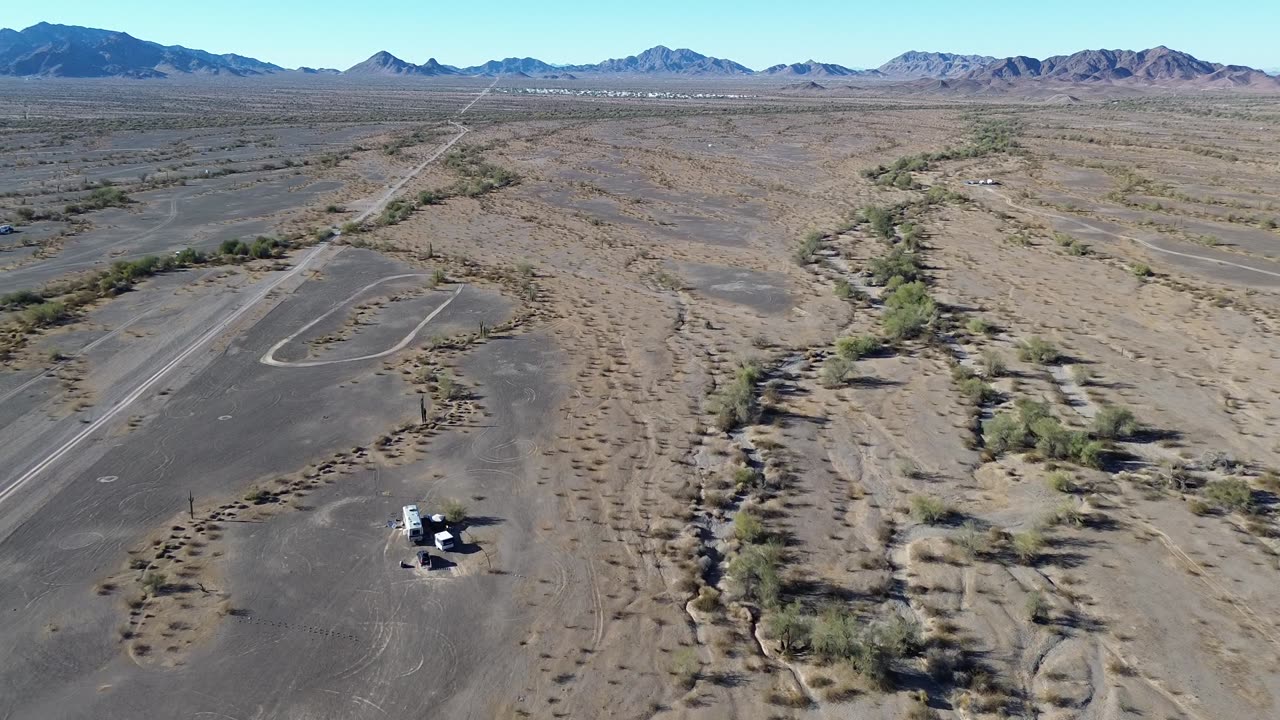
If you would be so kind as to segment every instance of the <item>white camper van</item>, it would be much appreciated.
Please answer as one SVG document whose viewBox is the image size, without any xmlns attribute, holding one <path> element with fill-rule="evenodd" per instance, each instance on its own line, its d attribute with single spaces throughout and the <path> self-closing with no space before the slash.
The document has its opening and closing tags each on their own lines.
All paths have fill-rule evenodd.
<svg viewBox="0 0 1280 720">
<path fill-rule="evenodd" d="M 424 539 L 423 526 L 417 505 L 408 505 L 403 507 L 403 523 L 406 537 L 410 543 L 415 545 L 420 543 Z"/>
</svg>

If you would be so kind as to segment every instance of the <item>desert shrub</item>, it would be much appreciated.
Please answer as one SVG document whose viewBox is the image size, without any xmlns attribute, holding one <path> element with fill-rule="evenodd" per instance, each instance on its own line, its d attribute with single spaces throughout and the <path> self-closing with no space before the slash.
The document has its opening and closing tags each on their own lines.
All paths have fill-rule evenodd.
<svg viewBox="0 0 1280 720">
<path fill-rule="evenodd" d="M 811 628 L 811 619 L 804 614 L 800 605 L 793 602 L 768 613 L 765 618 L 765 633 L 767 637 L 778 642 L 779 652 L 785 657 L 791 657 L 809 643 Z"/>
<path fill-rule="evenodd" d="M 992 387 L 981 379 L 976 377 L 961 379 L 956 385 L 961 394 L 970 402 L 976 405 L 982 404 L 995 398 L 996 392 Z"/>
<path fill-rule="evenodd" d="M 167 577 L 163 572 L 155 571 L 150 571 L 145 573 L 142 579 L 142 585 L 147 594 L 152 595 L 159 594 L 165 587 L 167 583 Z"/>
<path fill-rule="evenodd" d="M 846 384 L 855 374 L 855 366 L 852 361 L 841 355 L 833 355 L 824 361 L 820 375 L 820 380 L 823 386 L 829 388 L 839 387 Z"/>
<path fill-rule="evenodd" d="M 684 648 L 673 654 L 671 673 L 676 684 L 685 691 L 693 688 L 701 672 L 702 664 L 694 648 Z"/>
<path fill-rule="evenodd" d="M 821 248 L 821 243 L 823 236 L 820 232 L 814 231 L 810 231 L 802 239 L 794 253 L 794 257 L 797 263 L 804 265 L 812 262 L 816 254 Z"/>
<path fill-rule="evenodd" d="M 1187 504 L 1189 511 L 1196 515 L 1201 516 L 1208 514 L 1213 507 L 1201 500 L 1192 498 Z"/>
<path fill-rule="evenodd" d="M 833 291 L 836 297 L 845 300 L 851 300 L 854 296 L 854 288 L 845 278 L 837 278 L 834 283 L 834 287 Z"/>
<path fill-rule="evenodd" d="M 385 206 L 376 223 L 383 226 L 388 226 L 397 224 L 410 216 L 414 209 L 414 205 L 408 201 L 403 199 L 394 199 Z"/>
<path fill-rule="evenodd" d="M 1245 480 L 1238 478 L 1226 478 L 1207 483 L 1203 490 L 1203 494 L 1211 503 L 1226 510 L 1247 513 L 1254 509 L 1255 502 L 1251 488 Z"/>
<path fill-rule="evenodd" d="M 1046 478 L 1046 483 L 1052 490 L 1062 493 L 1068 493 L 1073 491 L 1074 487 L 1072 477 L 1067 472 L 1061 471 L 1053 471 L 1048 474 Z"/>
<path fill-rule="evenodd" d="M 447 499 L 442 506 L 443 514 L 447 522 L 451 524 L 457 524 L 461 523 L 467 519 L 467 505 L 456 499 Z"/>
<path fill-rule="evenodd" d="M 54 302 L 43 302 L 26 307 L 18 316 L 18 322 L 23 326 L 30 329 L 48 327 L 60 323 L 71 315 L 70 309 L 62 302 L 52 301 Z"/>
<path fill-rule="evenodd" d="M 983 428 L 983 438 L 985 446 L 992 452 L 998 454 L 1023 448 L 1027 443 L 1029 435 L 1029 430 L 1016 414 L 1008 412 L 1002 412 L 985 422 Z"/>
<path fill-rule="evenodd" d="M 867 627 L 853 615 L 836 606 L 828 609 L 812 622 L 809 633 L 811 650 L 821 662 L 844 662 L 871 684 L 881 688 L 889 686 L 891 668 L 894 660 L 916 654 L 921 646 L 918 625 L 900 618 Z"/>
<path fill-rule="evenodd" d="M 894 213 L 887 209 L 879 206 L 872 205 L 863 208 L 861 215 L 870 225 L 873 232 L 885 239 L 893 238 L 894 231 Z"/>
<path fill-rule="evenodd" d="M 101 209 L 109 207 L 123 207 L 132 201 L 124 191 L 119 188 L 107 186 L 95 189 L 78 204 L 85 210 Z"/>
<path fill-rule="evenodd" d="M 417 201 L 419 205 L 426 206 L 435 205 L 440 203 L 447 199 L 447 195 L 443 192 L 438 190 L 424 190 L 419 193 L 417 197 Z"/>
<path fill-rule="evenodd" d="M 720 593 L 713 587 L 704 585 L 700 589 L 697 597 L 693 600 L 693 604 L 696 609 L 702 612 L 711 612 L 719 605 Z"/>
<path fill-rule="evenodd" d="M 1027 619 L 1033 623 L 1040 624 L 1044 622 L 1048 619 L 1049 606 L 1043 594 L 1038 589 L 1028 594 L 1025 601 L 1024 607 Z"/>
<path fill-rule="evenodd" d="M 901 246 L 895 246 L 884 255 L 871 260 L 868 265 L 868 269 L 871 275 L 871 284 L 878 286 L 886 286 L 893 277 L 901 277 L 904 281 L 909 282 L 921 279 L 923 271 L 917 254 L 906 250 Z"/>
<path fill-rule="evenodd" d="M 30 290 L 19 290 L 1 295 L 0 296 L 0 308 L 7 310 L 14 310 L 44 302 L 44 297 L 40 294 Z"/>
<path fill-rule="evenodd" d="M 762 544 L 746 545 L 734 555 L 728 566 L 728 572 L 737 593 L 743 598 L 754 601 L 765 607 L 772 607 L 776 605 L 781 591 L 781 582 L 778 571 L 782 556 L 782 549 L 779 544 Z"/>
<path fill-rule="evenodd" d="M 1093 379 L 1093 373 L 1087 366 L 1079 364 L 1075 364 L 1071 366 L 1071 376 L 1073 381 L 1077 384 L 1083 386 L 1089 385 Z"/>
<path fill-rule="evenodd" d="M 990 549 L 991 542 L 987 534 L 981 531 L 974 521 L 970 520 L 965 522 L 960 531 L 955 537 L 955 541 L 967 557 L 971 559 L 979 557 L 987 553 Z"/>
<path fill-rule="evenodd" d="M 767 536 L 767 532 L 763 523 L 759 516 L 747 510 L 742 510 L 734 516 L 734 529 L 735 537 L 744 542 L 752 544 L 763 542 Z"/>
<path fill-rule="evenodd" d="M 856 336 L 841 338 L 836 341 L 835 350 L 838 355 L 849 360 L 857 360 L 876 352 L 881 346 L 880 339 L 872 335 L 864 334 Z"/>
<path fill-rule="evenodd" d="M 966 324 L 966 329 L 969 334 L 976 336 L 983 336 L 991 334 L 995 331 L 994 325 L 983 319 L 978 317 L 971 317 Z"/>
<path fill-rule="evenodd" d="M 449 400 L 457 398 L 461 392 L 461 388 L 449 371 L 441 369 L 437 372 L 434 377 L 437 396 L 442 400 Z"/>
<path fill-rule="evenodd" d="M 1106 447 L 1102 443 L 1095 441 L 1087 441 L 1080 445 L 1074 449 L 1074 460 L 1079 464 L 1086 467 L 1095 468 L 1101 468 Z"/>
<path fill-rule="evenodd" d="M 982 350 L 980 361 L 982 371 L 984 376 L 988 378 L 1003 377 L 1007 372 L 1007 364 L 1002 354 L 995 350 L 990 348 Z"/>
<path fill-rule="evenodd" d="M 1045 545 L 1045 540 L 1043 534 L 1036 530 L 1029 530 L 1025 532 L 1014 534 L 1012 538 L 1012 549 L 1019 560 L 1025 564 L 1032 564 L 1037 560 Z"/>
<path fill-rule="evenodd" d="M 1136 263 L 1130 266 L 1130 271 L 1135 277 L 1142 278 L 1147 278 L 1152 276 L 1153 272 L 1150 266 L 1144 263 Z"/>
<path fill-rule="evenodd" d="M 763 377 L 763 370 L 755 361 L 746 361 L 739 364 L 732 381 L 719 390 L 711 399 L 710 409 L 715 416 L 716 427 L 724 431 L 753 422 L 757 416 L 759 411 L 754 385 Z"/>
<path fill-rule="evenodd" d="M 916 521 L 928 524 L 935 524 L 944 520 L 951 514 L 951 510 L 941 499 L 930 496 L 916 495 L 910 499 L 910 511 L 912 516 Z"/>
<path fill-rule="evenodd" d="M 1076 441 L 1075 434 L 1064 428 L 1056 418 L 1050 417 L 1041 417 L 1032 422 L 1029 427 L 1035 439 L 1035 448 L 1044 457 L 1055 459 L 1064 459 L 1071 456 L 1073 445 Z"/>
<path fill-rule="evenodd" d="M 281 256 L 287 247 L 287 243 L 277 238 L 265 236 L 258 236 L 248 247 L 247 252 L 248 256 L 258 259 L 277 257 Z"/>
<path fill-rule="evenodd" d="M 1085 515 L 1075 501 L 1068 499 L 1062 502 L 1042 518 L 1042 526 L 1051 527 L 1057 525 L 1070 525 L 1076 527 L 1083 527 L 1086 520 Z"/>
<path fill-rule="evenodd" d="M 759 489 L 764 486 L 764 475 L 758 470 L 751 467 L 739 467 L 733 471 L 733 479 L 736 490 L 740 492 Z"/>
<path fill-rule="evenodd" d="M 896 616 L 891 619 L 872 627 L 878 642 L 884 645 L 895 657 L 907 657 L 918 653 L 922 645 L 921 632 L 919 624 L 912 620 L 900 616 Z"/>
<path fill-rule="evenodd" d="M 886 335 L 893 341 L 915 338 L 934 325 L 937 319 L 938 313 L 936 304 L 928 295 L 927 290 L 921 281 L 903 283 L 893 290 L 885 300 L 885 312 L 883 318 Z"/>
<path fill-rule="evenodd" d="M 1132 437 L 1139 429 L 1139 424 L 1133 413 L 1127 408 L 1111 405 L 1106 405 L 1099 409 L 1092 422 L 1091 430 L 1096 437 L 1107 439 L 1122 439 Z"/>
<path fill-rule="evenodd" d="M 920 479 L 926 477 L 926 475 L 915 460 L 911 458 L 904 457 L 899 459 L 897 463 L 897 470 L 903 477 L 911 479 Z"/>
<path fill-rule="evenodd" d="M 1053 364 L 1060 356 L 1058 350 L 1052 343 L 1037 336 L 1033 336 L 1018 343 L 1018 356 L 1020 360 L 1041 365 Z"/>
<path fill-rule="evenodd" d="M 811 650 L 821 661 L 830 662 L 853 657 L 863 626 L 854 616 L 835 607 L 831 607 L 818 616 L 811 624 L 810 633 Z"/>
<path fill-rule="evenodd" d="M 903 247 L 910 251 L 915 251 L 920 248 L 924 234 L 921 226 L 916 223 L 908 221 L 901 224 L 899 228 L 899 233 Z"/>
<path fill-rule="evenodd" d="M 229 239 L 220 244 L 219 249 L 219 254 L 224 256 L 233 257 L 248 257 L 251 251 L 250 245 L 241 240 Z"/>
</svg>

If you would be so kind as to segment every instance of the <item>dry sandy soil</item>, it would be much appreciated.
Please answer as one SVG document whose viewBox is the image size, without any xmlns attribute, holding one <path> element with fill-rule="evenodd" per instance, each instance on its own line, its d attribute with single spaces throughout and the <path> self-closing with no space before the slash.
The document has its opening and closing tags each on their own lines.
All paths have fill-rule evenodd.
<svg viewBox="0 0 1280 720">
<path fill-rule="evenodd" d="M 384 713 L 469 717 L 1265 718 L 1279 714 L 1280 690 L 1280 475 L 1280 206 L 1276 206 L 1280 105 L 1263 99 L 1160 99 L 1066 106 L 891 102 L 871 98 L 573 102 L 494 92 L 458 147 L 518 179 L 504 186 L 423 204 L 399 220 L 346 231 L 317 252 L 342 252 L 253 330 L 226 342 L 243 357 L 273 357 L 294 367 L 237 366 L 247 384 L 266 371 L 324 388 L 325 411 L 383 423 L 384 433 L 289 454 L 293 466 L 220 474 L 193 522 L 153 509 L 122 530 L 86 570 L 95 589 L 63 590 L 57 622 L 33 599 L 22 609 L 25 630 L 7 629 L 17 658 L 60 656 L 58 628 L 72 626 L 78 601 L 125 625 L 98 667 L 67 671 L 85 706 L 59 706 L 30 672 L 6 668 L 11 714 L 111 718 L 174 705 L 226 717 L 379 717 Z M 389 155 L 376 148 L 419 126 L 378 135 L 333 167 L 310 167 L 310 182 L 342 181 L 329 196 L 347 218 L 452 136 L 449 126 L 416 117 L 431 138 Z M 435 505 L 452 496 L 468 503 L 467 552 L 446 556 L 446 575 L 409 575 L 394 563 L 412 556 L 387 520 L 409 499 Z M 873 272 L 882 257 L 910 248 L 934 309 L 915 332 L 894 332 L 895 293 Z M 1001 447 L 983 425 L 1035 400 L 1090 452 L 1060 452 L 1023 431 L 1025 446 Z M 901 190 L 876 184 L 863 171 L 921 153 L 974 147 L 973 131 L 998 121 L 1013 143 L 918 162 Z M 486 174 L 445 156 L 406 185 L 406 199 Z M 877 336 L 878 347 L 838 360 L 837 338 Z M 181 466 L 147 486 L 167 489 L 186 513 Z M 1127 408 L 1139 426 L 1108 433 L 1098 419 Z M 19 520 L 2 542 L 21 543 L 32 521 Z M 93 363 L 62 366 L 64 374 L 93 379 Z M 479 88 L 450 88 L 431 102 L 465 98 Z M 330 221 L 315 207 L 288 227 Z M 1037 357 L 1024 346 L 1036 337 L 1054 349 Z M 394 399 L 396 411 L 367 410 L 380 397 Z M 422 424 L 411 396 L 431 407 Z M 363 648 L 346 661 L 338 642 Z"/>
</svg>

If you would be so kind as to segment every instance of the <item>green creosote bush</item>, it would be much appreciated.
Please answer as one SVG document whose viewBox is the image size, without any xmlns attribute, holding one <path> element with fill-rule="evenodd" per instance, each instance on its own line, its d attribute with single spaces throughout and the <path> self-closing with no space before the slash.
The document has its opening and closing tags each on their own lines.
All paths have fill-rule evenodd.
<svg viewBox="0 0 1280 720">
<path fill-rule="evenodd" d="M 695 685 L 702 671 L 702 664 L 694 648 L 682 648 L 673 654 L 671 674 L 677 686 L 685 690 L 691 690 Z"/>
<path fill-rule="evenodd" d="M 1060 355 L 1058 350 L 1054 344 L 1037 336 L 1033 336 L 1022 341 L 1018 345 L 1018 356 L 1020 360 L 1040 365 L 1052 364 L 1059 359 Z"/>
<path fill-rule="evenodd" d="M 873 286 L 886 286 L 894 277 L 900 277 L 906 282 L 918 280 L 923 276 L 923 270 L 918 254 L 910 251 L 901 246 L 894 246 L 884 255 L 871 259 L 867 267 L 871 276 L 870 281 Z"/>
<path fill-rule="evenodd" d="M 895 220 L 893 212 L 880 206 L 871 205 L 864 208 L 861 212 L 863 219 L 870 225 L 873 232 L 886 240 L 893 238 Z"/>
<path fill-rule="evenodd" d="M 144 589 L 148 595 L 156 595 L 163 591 L 167 583 L 167 578 L 164 573 L 157 571 L 149 571 L 143 575 L 142 584 Z"/>
<path fill-rule="evenodd" d="M 715 416 L 715 425 L 719 430 L 728 431 L 740 426 L 749 424 L 755 420 L 759 411 L 758 401 L 756 397 L 755 386 L 763 376 L 763 370 L 757 362 L 750 360 L 740 363 L 734 375 L 734 379 L 711 397 L 710 410 Z"/>
<path fill-rule="evenodd" d="M 996 330 L 991 323 L 984 319 L 979 317 L 973 317 L 968 320 L 966 324 L 966 329 L 971 335 L 978 336 L 983 336 L 991 334 Z"/>
<path fill-rule="evenodd" d="M 1091 431 L 1097 437 L 1110 440 L 1130 438 L 1139 431 L 1140 425 L 1133 413 L 1128 408 L 1112 405 L 1105 405 L 1099 409 L 1091 424 Z"/>
<path fill-rule="evenodd" d="M 1001 377 L 1007 374 L 1007 364 L 1002 354 L 996 350 L 988 348 L 982 351 L 980 358 L 980 365 L 983 375 L 988 378 L 996 378 Z"/>
<path fill-rule="evenodd" d="M 735 488 L 739 492 L 758 489 L 764 486 L 764 477 L 762 473 L 755 469 L 750 467 L 741 467 L 734 470 L 733 477 Z"/>
<path fill-rule="evenodd" d="M 945 520 L 951 515 L 952 511 L 943 500 L 931 496 L 915 495 L 910 498 L 910 511 L 912 516 L 916 521 L 928 524 L 936 524 Z"/>
<path fill-rule="evenodd" d="M 812 262 L 816 254 L 821 248 L 823 233 L 816 231 L 809 231 L 802 239 L 795 252 L 795 258 L 797 262 L 802 265 Z"/>
<path fill-rule="evenodd" d="M 738 595 L 745 599 L 756 602 L 763 607 L 773 607 L 777 605 L 781 590 L 781 581 L 779 572 L 783 551 L 781 545 L 770 543 L 745 545 L 734 555 L 727 568 L 731 583 Z"/>
<path fill-rule="evenodd" d="M 1213 504 L 1226 510 L 1249 514 L 1255 509 L 1255 501 L 1252 490 L 1247 481 L 1240 478 L 1226 478 L 1207 483 L 1203 490 L 1204 497 Z"/>
<path fill-rule="evenodd" d="M 41 294 L 30 290 L 20 290 L 0 295 L 0 309 L 9 310 L 16 310 L 31 305 L 42 303 L 46 300 Z"/>
<path fill-rule="evenodd" d="M 823 386 L 829 388 L 835 388 L 845 385 L 854 377 L 855 371 L 854 362 L 841 355 L 833 355 L 824 361 L 820 374 L 820 381 Z"/>
<path fill-rule="evenodd" d="M 1016 411 L 1000 413 L 984 424 L 983 433 L 985 446 L 994 454 L 1027 449 L 1033 446 L 1045 456 L 1054 459 L 1073 459 L 1083 465 L 1094 467 L 1098 465 L 1103 449 L 1100 443 L 1090 440 L 1085 433 L 1066 430 L 1051 414 L 1047 404 L 1022 398 L 1015 402 Z"/>
<path fill-rule="evenodd" d="M 1039 590 L 1035 590 L 1027 595 L 1024 606 L 1027 618 L 1030 622 L 1037 624 L 1041 624 L 1048 620 L 1049 605 L 1044 596 Z"/>
<path fill-rule="evenodd" d="M 974 405 L 981 405 L 994 399 L 997 395 L 996 390 L 979 377 L 971 377 L 962 379 L 957 382 L 957 388 L 963 397 Z"/>
<path fill-rule="evenodd" d="M 1046 477 L 1046 483 L 1052 490 L 1062 493 L 1071 493 L 1074 489 L 1074 484 L 1071 475 L 1064 471 L 1052 471 Z"/>
<path fill-rule="evenodd" d="M 1023 564 L 1033 564 L 1039 557 L 1044 548 L 1045 542 L 1043 534 L 1037 530 L 1029 530 L 1021 533 L 1014 534 L 1012 538 L 1012 546 L 1014 553 Z"/>
<path fill-rule="evenodd" d="M 804 614 L 800 605 L 795 602 L 779 607 L 765 616 L 765 636 L 778 642 L 778 650 L 783 657 L 792 658 L 809 644 L 812 624 L 812 620 Z"/>
<path fill-rule="evenodd" d="M 886 336 L 893 342 L 915 338 L 933 327 L 938 317 L 937 305 L 928 294 L 925 285 L 920 281 L 901 283 L 885 299 L 883 321 Z"/>
<path fill-rule="evenodd" d="M 834 283 L 833 291 L 836 297 L 843 300 L 848 300 L 853 299 L 855 287 L 843 278 L 837 278 Z"/>
<path fill-rule="evenodd" d="M 464 503 L 456 499 L 451 498 L 444 502 L 442 508 L 446 521 L 451 524 L 459 524 L 467 519 L 468 508 Z"/>
<path fill-rule="evenodd" d="M 871 355 L 880 349 L 881 341 L 873 335 L 864 334 L 856 336 L 840 338 L 835 342 L 835 351 L 839 356 L 848 360 L 855 361 Z"/>
<path fill-rule="evenodd" d="M 764 542 L 767 537 L 767 533 L 763 521 L 755 514 L 747 510 L 741 510 L 734 516 L 734 533 L 736 538 L 745 543 L 753 544 Z"/>
</svg>

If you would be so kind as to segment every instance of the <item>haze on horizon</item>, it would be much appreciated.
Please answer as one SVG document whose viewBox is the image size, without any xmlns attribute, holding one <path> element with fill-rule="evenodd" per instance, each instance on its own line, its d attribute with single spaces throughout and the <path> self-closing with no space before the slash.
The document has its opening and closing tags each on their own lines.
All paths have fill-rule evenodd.
<svg viewBox="0 0 1280 720">
<path fill-rule="evenodd" d="M 1280 5 L 1264 7 L 1248 3 L 1201 4 L 1178 0 L 1120 3 L 1086 0 L 1065 4 L 1029 4 L 1012 17 L 999 12 L 1000 6 L 939 0 L 919 0 L 906 12 L 899 4 L 813 0 L 800 12 L 781 11 L 778 4 L 752 0 L 691 3 L 655 0 L 634 7 L 549 0 L 536 6 L 505 0 L 449 8 L 446 17 L 439 7 L 405 4 L 381 13 L 330 0 L 282 0 L 270 3 L 228 0 L 212 5 L 188 5 L 176 13 L 171 3 L 141 0 L 123 7 L 90 0 L 54 0 L 7 9 L 3 24 L 17 30 L 42 21 L 123 31 L 142 39 L 222 53 L 232 52 L 285 66 L 348 68 L 380 49 L 419 64 L 429 57 L 461 67 L 504 57 L 534 57 L 552 63 L 585 63 L 634 54 L 658 44 L 731 59 L 758 70 L 772 64 L 812 59 L 855 67 L 874 67 L 909 49 L 997 56 L 1026 55 L 1042 57 L 1096 48 L 1139 50 L 1163 44 L 1211 61 L 1275 69 L 1280 63 L 1272 29 L 1280 24 Z"/>
</svg>

